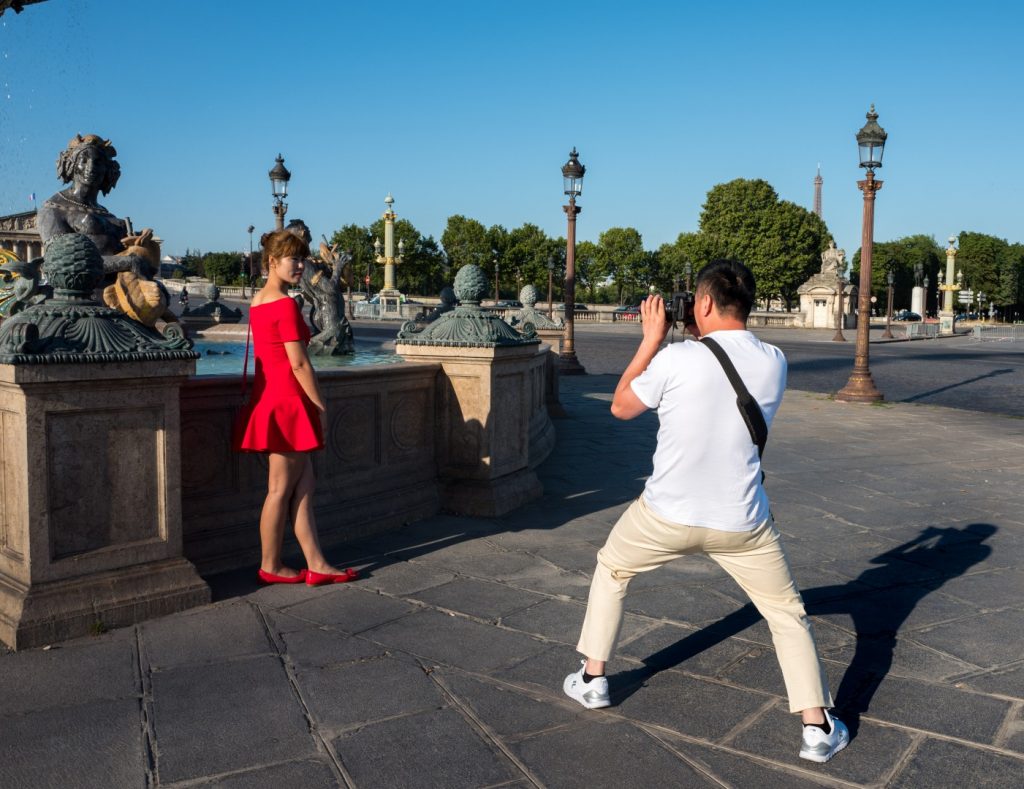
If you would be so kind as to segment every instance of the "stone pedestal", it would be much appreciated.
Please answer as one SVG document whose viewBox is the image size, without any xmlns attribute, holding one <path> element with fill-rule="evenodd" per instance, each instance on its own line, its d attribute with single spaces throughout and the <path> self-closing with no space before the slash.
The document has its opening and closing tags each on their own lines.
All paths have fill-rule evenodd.
<svg viewBox="0 0 1024 789">
<path fill-rule="evenodd" d="M 379 317 L 383 319 L 392 318 L 397 319 L 402 317 L 402 297 L 400 292 L 396 290 L 393 291 L 383 290 L 379 293 Z"/>
<path fill-rule="evenodd" d="M 549 454 L 554 444 L 554 429 L 548 416 L 545 378 L 550 352 L 536 343 L 513 346 L 465 347 L 403 343 L 401 338 L 396 341 L 396 352 L 408 360 L 441 364 L 442 372 L 438 379 L 436 438 L 438 449 L 438 467 L 442 488 L 441 507 L 456 513 L 484 517 L 501 515 L 543 495 L 542 486 L 533 469 Z"/>
<path fill-rule="evenodd" d="M 210 590 L 182 554 L 180 470 L 179 388 L 195 368 L 189 359 L 133 362 L 0 365 L 0 640 L 19 650 L 177 611 L 210 601 Z"/>
<path fill-rule="evenodd" d="M 926 317 L 924 307 L 924 288 L 920 286 L 916 286 L 912 288 L 911 299 L 911 311 L 916 313 L 922 316 L 922 318 Z"/>
<path fill-rule="evenodd" d="M 559 357 L 562 340 L 564 335 L 563 330 L 559 329 L 537 329 L 537 335 L 543 343 L 550 348 L 546 358 L 547 362 L 546 397 L 548 411 L 551 416 L 565 416 L 565 411 L 560 402 L 559 391 Z"/>
</svg>

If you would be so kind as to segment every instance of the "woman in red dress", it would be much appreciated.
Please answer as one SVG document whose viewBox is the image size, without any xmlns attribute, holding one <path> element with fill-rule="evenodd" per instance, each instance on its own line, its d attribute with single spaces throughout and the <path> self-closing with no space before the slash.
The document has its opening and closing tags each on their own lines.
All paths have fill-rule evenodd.
<svg viewBox="0 0 1024 789">
<path fill-rule="evenodd" d="M 267 280 L 252 300 L 249 319 L 254 343 L 255 371 L 253 388 L 237 449 L 269 454 L 268 492 L 260 518 L 262 557 L 258 578 L 263 583 L 306 583 L 312 585 L 348 582 L 359 576 L 353 569 L 339 570 L 329 565 L 318 542 L 313 505 L 315 478 L 309 453 L 324 448 L 324 420 L 326 407 L 305 347 L 311 336 L 295 300 L 289 296 L 290 287 L 299 283 L 310 249 L 305 241 L 289 231 L 277 231 L 261 237 Z M 296 570 L 283 565 L 281 553 L 285 525 L 289 514 L 308 569 Z"/>
</svg>

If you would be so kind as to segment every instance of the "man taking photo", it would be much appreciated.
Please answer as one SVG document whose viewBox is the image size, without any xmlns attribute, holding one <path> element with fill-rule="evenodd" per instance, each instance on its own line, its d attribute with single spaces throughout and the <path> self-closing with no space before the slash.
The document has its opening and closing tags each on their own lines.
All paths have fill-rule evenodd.
<svg viewBox="0 0 1024 789">
<path fill-rule="evenodd" d="M 586 657 L 580 669 L 564 679 L 563 691 L 588 709 L 611 704 L 604 667 L 615 651 L 622 621 L 624 600 L 631 578 L 685 555 L 706 554 L 732 576 L 767 621 L 788 694 L 790 711 L 802 713 L 803 731 L 800 758 L 825 763 L 849 743 L 847 726 L 827 712 L 833 703 L 817 653 L 812 627 L 793 579 L 771 514 L 762 478 L 759 448 L 737 404 L 737 391 L 716 355 L 702 342 L 677 342 L 659 351 L 671 325 L 661 296 L 651 296 L 640 304 L 643 340 L 617 385 L 610 412 L 618 419 L 633 419 L 649 409 L 657 409 L 660 423 L 651 475 L 641 496 L 622 514 L 599 553 L 578 649 Z M 782 401 L 788 366 L 782 351 L 757 339 L 745 326 L 756 295 L 752 272 L 740 262 L 717 260 L 702 268 L 695 283 L 694 324 L 689 327 L 696 337 L 712 339 L 728 357 L 769 427 Z"/>
</svg>

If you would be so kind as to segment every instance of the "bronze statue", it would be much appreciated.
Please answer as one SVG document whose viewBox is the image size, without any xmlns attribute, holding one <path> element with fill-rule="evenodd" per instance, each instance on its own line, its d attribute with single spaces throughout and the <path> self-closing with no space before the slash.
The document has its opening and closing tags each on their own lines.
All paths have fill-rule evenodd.
<svg viewBox="0 0 1024 789">
<path fill-rule="evenodd" d="M 151 327 L 159 320 L 170 323 L 178 320 L 169 308 L 169 295 L 162 284 L 152 279 L 159 270 L 160 254 L 159 240 L 148 227 L 136 235 L 129 220 L 118 218 L 96 201 L 100 193 L 106 195 L 115 187 L 120 176 L 120 166 L 115 158 L 117 153 L 110 141 L 94 134 L 80 135 L 74 137 L 57 158 L 57 173 L 62 182 L 70 185 L 45 201 L 38 212 L 38 223 L 45 249 L 54 238 L 69 233 L 79 233 L 89 238 L 100 252 L 103 260 L 106 286 L 103 291 L 104 303 Z"/>
<path fill-rule="evenodd" d="M 311 355 L 345 355 L 354 353 L 354 340 L 351 327 L 345 315 L 344 297 L 341 286 L 343 271 L 353 258 L 348 252 L 338 252 L 337 245 L 329 248 L 325 241 L 319 245 L 320 260 L 306 260 L 300 287 L 303 300 L 310 303 L 309 319 L 314 331 L 307 349 Z M 286 229 L 294 233 L 310 245 L 312 236 L 307 225 L 300 219 L 290 220 Z"/>
</svg>

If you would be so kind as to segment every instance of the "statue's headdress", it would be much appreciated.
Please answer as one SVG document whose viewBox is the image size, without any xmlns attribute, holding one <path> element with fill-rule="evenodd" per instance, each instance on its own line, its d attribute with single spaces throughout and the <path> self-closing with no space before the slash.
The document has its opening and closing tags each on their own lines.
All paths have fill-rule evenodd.
<svg viewBox="0 0 1024 789">
<path fill-rule="evenodd" d="M 105 156 L 107 163 L 106 175 L 99 187 L 105 196 L 114 188 L 120 176 L 120 165 L 115 159 L 117 152 L 110 140 L 106 140 L 97 135 L 91 134 L 84 135 L 78 134 L 68 142 L 66 149 L 59 154 L 56 165 L 57 175 L 64 184 L 73 181 L 75 161 L 82 152 L 89 148 L 95 148 L 101 151 Z"/>
</svg>

